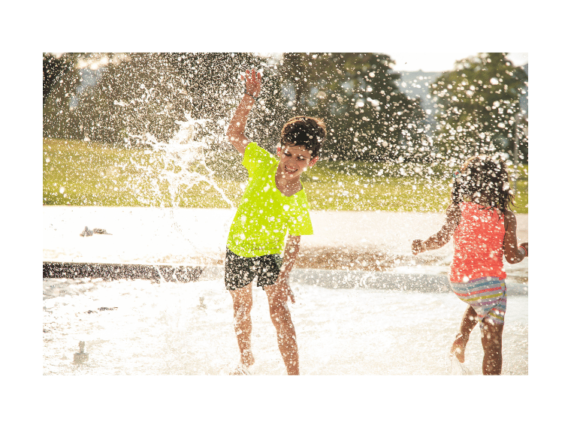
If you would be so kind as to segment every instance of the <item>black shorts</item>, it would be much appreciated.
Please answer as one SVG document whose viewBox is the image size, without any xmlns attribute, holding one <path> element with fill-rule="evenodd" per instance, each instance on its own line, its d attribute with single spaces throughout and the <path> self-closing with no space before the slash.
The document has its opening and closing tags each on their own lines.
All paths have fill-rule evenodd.
<svg viewBox="0 0 571 428">
<path fill-rule="evenodd" d="M 225 267 L 225 281 L 226 289 L 231 290 L 235 290 L 243 287 L 251 283 L 257 275 L 258 279 L 257 286 L 261 286 L 263 290 L 265 286 L 275 284 L 279 275 L 282 262 L 282 257 L 278 254 L 268 255 L 248 258 L 237 255 L 227 248 L 226 252 Z"/>
</svg>

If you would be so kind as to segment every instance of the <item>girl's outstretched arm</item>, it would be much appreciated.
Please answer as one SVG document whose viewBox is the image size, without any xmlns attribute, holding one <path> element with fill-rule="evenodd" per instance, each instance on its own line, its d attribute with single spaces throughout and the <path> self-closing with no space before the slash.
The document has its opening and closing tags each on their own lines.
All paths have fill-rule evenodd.
<svg viewBox="0 0 571 428">
<path fill-rule="evenodd" d="M 461 216 L 461 211 L 459 205 L 452 204 L 447 208 L 445 223 L 439 232 L 429 238 L 425 242 L 419 239 L 412 242 L 412 252 L 414 256 L 425 251 L 439 249 L 449 242 L 452 237 L 455 230 L 459 223 Z"/>
<path fill-rule="evenodd" d="M 241 76 L 242 79 L 245 79 L 245 93 L 234 115 L 231 120 L 226 134 L 233 146 L 243 155 L 248 144 L 249 140 L 245 137 L 244 132 L 249 113 L 255 103 L 255 99 L 252 97 L 258 97 L 261 91 L 261 74 L 252 69 L 245 72 L 245 78 Z"/>
<path fill-rule="evenodd" d="M 521 262 L 528 254 L 528 243 L 522 243 L 518 248 L 517 239 L 517 221 L 514 213 L 510 212 L 505 214 L 504 221 L 505 228 L 504 245 L 504 253 L 507 263 L 514 264 Z"/>
</svg>

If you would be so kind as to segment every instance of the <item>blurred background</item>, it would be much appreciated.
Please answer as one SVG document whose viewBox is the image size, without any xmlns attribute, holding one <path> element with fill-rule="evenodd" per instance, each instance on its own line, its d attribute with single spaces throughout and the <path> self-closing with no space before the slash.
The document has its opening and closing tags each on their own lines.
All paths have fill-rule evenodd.
<svg viewBox="0 0 571 428">
<path fill-rule="evenodd" d="M 43 53 L 44 205 L 133 206 L 227 208 L 238 202 L 247 176 L 224 132 L 244 90 L 239 75 L 252 66 L 263 73 L 263 91 L 249 118 L 246 135 L 274 154 L 281 127 L 288 118 L 301 114 L 321 117 L 327 123 L 328 137 L 322 148 L 321 161 L 303 177 L 313 209 L 330 210 L 443 211 L 448 204 L 450 174 L 471 156 L 482 153 L 502 157 L 511 169 L 517 213 L 527 213 L 528 117 L 528 73 L 527 54 L 507 53 L 439 54 L 327 53 Z M 203 144 L 204 166 L 218 187 L 224 191 L 230 203 L 209 182 L 178 188 L 174 203 L 167 186 L 152 185 L 153 167 L 157 175 L 168 166 L 148 150 L 155 142 L 169 142 L 188 118 L 199 122 L 193 128 L 193 139 Z M 142 174 L 140 165 L 148 166 Z"/>
</svg>

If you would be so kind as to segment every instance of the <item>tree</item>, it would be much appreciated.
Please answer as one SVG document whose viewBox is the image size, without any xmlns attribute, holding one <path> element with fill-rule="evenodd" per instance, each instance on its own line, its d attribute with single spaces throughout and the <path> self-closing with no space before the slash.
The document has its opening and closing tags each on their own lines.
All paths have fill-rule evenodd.
<svg viewBox="0 0 571 428">
<path fill-rule="evenodd" d="M 81 134 L 79 128 L 80 124 L 70 111 L 70 102 L 73 98 L 76 92 L 76 88 L 79 87 L 81 78 L 79 71 L 76 67 L 78 59 L 82 54 L 65 53 L 61 54 L 43 53 L 43 129 L 45 137 L 66 138 L 80 138 Z"/>
<path fill-rule="evenodd" d="M 208 142 L 211 148 L 229 147 L 223 132 L 244 91 L 238 76 L 247 69 L 256 68 L 264 72 L 263 91 L 249 119 L 248 136 L 272 151 L 280 137 L 281 126 L 292 116 L 303 114 L 321 117 L 326 121 L 329 135 L 321 156 L 332 159 L 378 160 L 419 158 L 427 154 L 427 141 L 424 135 L 424 113 L 418 99 L 410 99 L 399 90 L 395 82 L 401 77 L 390 69 L 393 63 L 388 55 L 368 53 L 286 53 L 280 64 L 273 64 L 266 59 L 249 53 L 159 53 L 107 54 L 75 54 L 72 63 L 54 83 L 44 102 L 44 136 L 83 139 L 121 144 L 137 144 L 153 138 L 166 143 L 178 128 L 177 121 L 185 121 L 185 114 L 202 121 L 197 138 Z"/>
<path fill-rule="evenodd" d="M 290 99 L 288 103 L 291 114 L 305 114 L 319 117 L 325 120 L 329 130 L 329 140 L 323 148 L 324 155 L 334 159 L 377 160 L 395 159 L 401 156 L 408 158 L 418 154 L 419 142 L 423 137 L 424 112 L 420 106 L 420 99 L 410 99 L 400 91 L 395 82 L 400 78 L 400 74 L 392 72 L 391 66 L 394 62 L 387 55 L 371 53 L 285 53 L 280 70 L 284 90 L 289 92 Z"/>
<path fill-rule="evenodd" d="M 251 54 L 209 53 L 146 53 L 114 54 L 99 53 L 95 54 L 78 54 L 73 58 L 72 66 L 62 72 L 61 78 L 53 85 L 44 102 L 44 136 L 85 139 L 120 144 L 142 142 L 147 134 L 159 141 L 167 142 L 178 128 L 177 121 L 184 121 L 186 113 L 194 119 L 205 119 L 202 134 L 219 137 L 223 136 L 223 120 L 228 117 L 241 92 L 239 73 L 247 68 L 259 65 L 263 60 Z"/>
<path fill-rule="evenodd" d="M 43 102 L 45 102 L 51 90 L 57 85 L 64 74 L 72 71 L 75 65 L 76 54 L 68 53 L 63 53 L 59 54 L 53 53 L 43 53 Z"/>
<path fill-rule="evenodd" d="M 507 152 L 512 157 L 516 133 L 519 138 L 520 153 L 527 154 L 527 137 L 524 132 L 527 119 L 523 117 L 520 106 L 520 96 L 527 88 L 527 74 L 523 68 L 514 66 L 504 53 L 483 53 L 457 62 L 453 71 L 443 73 L 432 86 L 431 93 L 438 101 L 436 140 L 442 154 L 454 163 L 461 163 L 468 157 L 478 154 L 491 154 L 499 152 Z"/>
</svg>

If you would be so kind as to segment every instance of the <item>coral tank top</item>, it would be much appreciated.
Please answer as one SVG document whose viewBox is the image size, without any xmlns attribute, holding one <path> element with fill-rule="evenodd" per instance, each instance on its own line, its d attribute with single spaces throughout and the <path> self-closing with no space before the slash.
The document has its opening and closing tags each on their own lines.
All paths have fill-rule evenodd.
<svg viewBox="0 0 571 428">
<path fill-rule="evenodd" d="M 460 283 L 484 277 L 496 277 L 503 280 L 506 275 L 503 266 L 503 247 L 505 231 L 504 222 L 504 215 L 496 209 L 489 209 L 478 204 L 470 202 L 464 202 L 460 204 L 462 215 L 454 234 L 454 254 L 449 276 L 450 281 Z"/>
</svg>

